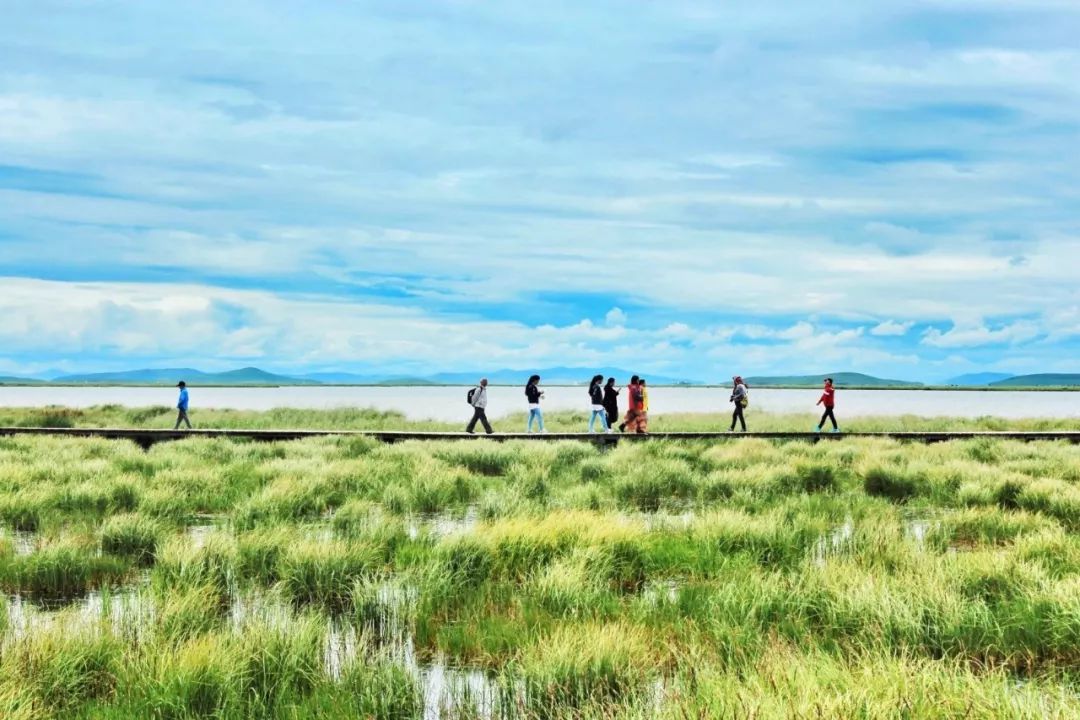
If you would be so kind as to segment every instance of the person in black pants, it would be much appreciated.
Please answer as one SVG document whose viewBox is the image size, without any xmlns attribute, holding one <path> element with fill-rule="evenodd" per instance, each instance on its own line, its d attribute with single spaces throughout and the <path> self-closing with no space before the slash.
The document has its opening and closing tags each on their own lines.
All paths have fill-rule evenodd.
<svg viewBox="0 0 1080 720">
<path fill-rule="evenodd" d="M 737 422 L 741 423 L 742 432 L 746 432 L 746 425 L 743 413 L 743 410 L 748 401 L 748 391 L 745 384 L 740 376 L 733 377 L 733 391 L 729 401 L 734 403 L 734 410 L 731 425 L 729 432 L 734 432 Z"/>
<path fill-rule="evenodd" d="M 615 387 L 615 378 L 608 378 L 604 387 L 603 404 L 607 414 L 608 423 L 609 427 L 615 427 L 619 418 L 618 399 L 619 389 Z"/>
<path fill-rule="evenodd" d="M 475 426 L 478 421 L 481 422 L 487 434 L 492 434 L 493 430 L 486 416 L 487 394 L 486 388 L 488 384 L 487 378 L 482 378 L 479 385 L 473 389 L 470 403 L 474 409 L 474 413 L 472 418 L 468 424 L 465 431 L 471 435 L 474 431 Z"/>
<path fill-rule="evenodd" d="M 835 390 L 832 378 L 825 378 L 823 393 L 817 404 L 824 405 L 824 412 L 818 425 L 816 431 L 820 432 L 824 426 L 827 419 L 831 421 L 834 433 L 839 432 L 838 424 L 834 415 L 835 397 Z"/>
</svg>

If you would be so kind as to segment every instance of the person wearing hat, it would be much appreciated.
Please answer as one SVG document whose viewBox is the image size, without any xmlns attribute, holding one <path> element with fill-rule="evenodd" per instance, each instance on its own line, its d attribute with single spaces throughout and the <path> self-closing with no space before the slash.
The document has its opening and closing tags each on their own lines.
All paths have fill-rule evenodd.
<svg viewBox="0 0 1080 720">
<path fill-rule="evenodd" d="M 746 425 L 742 410 L 748 405 L 748 390 L 741 376 L 735 376 L 733 379 L 733 391 L 729 400 L 733 403 L 735 408 L 733 413 L 731 426 L 728 432 L 734 432 L 735 428 L 737 422 L 741 423 L 742 432 L 746 432 Z"/>
<path fill-rule="evenodd" d="M 179 389 L 179 397 L 177 403 L 178 414 L 174 430 L 179 430 L 181 422 L 185 423 L 188 429 L 193 428 L 187 414 L 189 403 L 189 397 L 185 381 L 180 381 L 177 386 Z"/>
</svg>

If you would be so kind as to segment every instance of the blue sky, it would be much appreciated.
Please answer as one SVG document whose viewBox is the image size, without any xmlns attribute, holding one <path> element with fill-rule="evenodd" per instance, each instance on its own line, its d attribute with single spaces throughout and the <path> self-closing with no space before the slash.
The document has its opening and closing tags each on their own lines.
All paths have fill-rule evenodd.
<svg viewBox="0 0 1080 720">
<path fill-rule="evenodd" d="M 135 366 L 260 367 L 281 371 L 427 372 L 558 365 L 611 365 L 707 380 L 742 375 L 853 370 L 928 381 L 972 371 L 1080 371 L 1080 83 L 1080 4 L 1070 0 L 928 0 L 798 3 L 630 2 L 217 2 L 163 3 L 8 1 L 0 39 L 0 374 L 108 370 Z"/>
</svg>

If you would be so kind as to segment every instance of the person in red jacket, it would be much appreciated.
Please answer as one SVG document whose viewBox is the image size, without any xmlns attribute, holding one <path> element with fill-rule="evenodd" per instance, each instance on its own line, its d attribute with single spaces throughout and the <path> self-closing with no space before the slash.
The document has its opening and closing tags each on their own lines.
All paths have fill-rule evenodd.
<svg viewBox="0 0 1080 720">
<path fill-rule="evenodd" d="M 637 432 L 639 415 L 642 408 L 640 387 L 639 382 L 639 376 L 633 375 L 626 387 L 628 399 L 628 405 L 626 414 L 623 421 L 619 426 L 620 432 Z"/>
<path fill-rule="evenodd" d="M 835 398 L 835 391 L 832 378 L 825 378 L 823 393 L 816 404 L 819 405 L 824 405 L 825 410 L 816 429 L 820 433 L 825 423 L 826 419 L 830 419 L 833 427 L 833 432 L 839 432 L 838 425 L 834 414 Z"/>
</svg>

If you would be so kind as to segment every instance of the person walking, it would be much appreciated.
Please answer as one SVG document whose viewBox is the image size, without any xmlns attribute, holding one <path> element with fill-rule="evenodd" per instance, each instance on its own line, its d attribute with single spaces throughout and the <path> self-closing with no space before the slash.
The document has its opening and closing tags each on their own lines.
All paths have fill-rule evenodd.
<svg viewBox="0 0 1080 720">
<path fill-rule="evenodd" d="M 588 392 L 591 404 L 591 413 L 588 428 L 588 432 L 593 432 L 595 421 L 599 418 L 602 429 L 606 432 L 612 432 L 608 424 L 606 410 L 603 403 L 603 392 L 602 383 L 605 381 L 603 375 L 595 375 L 591 380 Z"/>
<path fill-rule="evenodd" d="M 734 403 L 734 409 L 731 426 L 728 432 L 734 432 L 735 428 L 737 422 L 741 423 L 741 427 L 743 432 L 747 430 L 743 412 L 744 408 L 748 405 L 748 389 L 740 375 L 733 378 L 733 391 L 729 400 L 730 402 Z"/>
<path fill-rule="evenodd" d="M 623 420 L 618 429 L 623 433 L 629 428 L 632 433 L 636 424 L 637 413 L 636 406 L 636 401 L 639 391 L 639 376 L 633 375 L 626 387 L 627 391 L 627 411 Z M 634 427 L 631 427 L 632 422 Z"/>
<path fill-rule="evenodd" d="M 538 429 L 541 433 L 545 432 L 543 418 L 540 406 L 540 400 L 544 396 L 544 392 L 539 389 L 540 375 L 533 374 L 529 379 L 525 388 L 525 394 L 527 398 L 529 412 L 527 424 L 527 433 L 531 433 L 534 421 L 538 421 Z"/>
<path fill-rule="evenodd" d="M 636 419 L 635 432 L 642 434 L 646 434 L 648 429 L 649 400 L 646 378 L 640 378 L 638 387 L 639 393 L 639 407 L 638 414 Z"/>
<path fill-rule="evenodd" d="M 824 412 L 816 429 L 817 433 L 821 431 L 827 418 L 831 421 L 834 433 L 839 432 L 838 424 L 834 414 L 835 398 L 835 390 L 832 378 L 825 378 L 823 392 L 816 405 L 824 405 Z"/>
<path fill-rule="evenodd" d="M 192 429 L 192 425 L 188 417 L 189 396 L 185 381 L 180 381 L 177 386 L 179 389 L 179 395 L 176 407 L 178 411 L 177 419 L 173 430 L 178 430 L 182 422 L 186 424 L 187 429 Z"/>
<path fill-rule="evenodd" d="M 465 433 L 473 434 L 476 423 L 481 422 L 487 434 L 492 434 L 493 430 L 486 416 L 487 396 L 487 390 L 488 380 L 483 377 L 478 385 L 468 392 L 467 400 L 474 410 L 473 416 L 466 428 Z"/>
<path fill-rule="evenodd" d="M 603 403 L 607 416 L 608 424 L 609 428 L 613 428 L 619 419 L 618 398 L 619 389 L 615 387 L 615 380 L 613 377 L 608 379 L 604 388 Z"/>
</svg>

